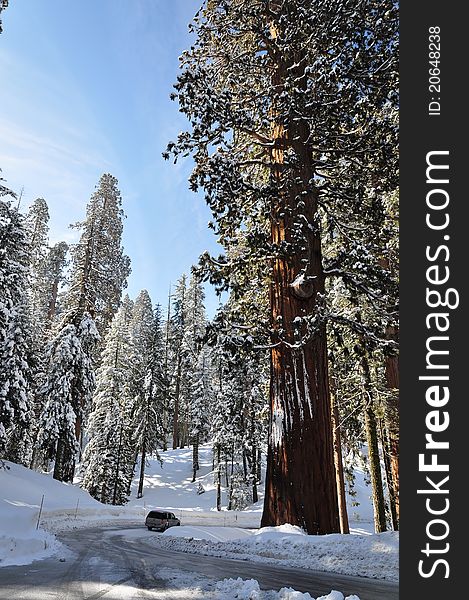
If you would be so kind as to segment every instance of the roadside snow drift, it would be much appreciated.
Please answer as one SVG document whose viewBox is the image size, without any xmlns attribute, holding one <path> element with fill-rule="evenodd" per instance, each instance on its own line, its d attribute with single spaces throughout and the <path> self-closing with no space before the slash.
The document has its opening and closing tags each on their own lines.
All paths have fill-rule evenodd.
<svg viewBox="0 0 469 600">
<path fill-rule="evenodd" d="M 334 534 L 318 536 L 308 536 L 299 527 L 284 525 L 279 527 L 269 527 L 251 531 L 227 527 L 202 528 L 183 526 L 170 528 L 161 536 L 150 538 L 150 543 L 160 547 L 194 553 L 278 564 L 282 566 L 327 571 L 394 581 L 398 581 L 398 534 L 394 532 L 368 535 L 348 535 Z"/>
</svg>

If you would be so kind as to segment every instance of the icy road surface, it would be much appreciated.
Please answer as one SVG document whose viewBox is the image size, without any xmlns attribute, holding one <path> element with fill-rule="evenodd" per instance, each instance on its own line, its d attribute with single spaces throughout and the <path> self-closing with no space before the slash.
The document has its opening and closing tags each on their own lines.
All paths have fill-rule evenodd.
<svg viewBox="0 0 469 600">
<path fill-rule="evenodd" d="M 398 585 L 394 583 L 322 572 L 285 568 L 269 565 L 179 552 L 156 548 L 145 543 L 146 529 L 141 528 L 142 538 L 138 538 L 137 532 L 128 528 L 95 528 L 62 532 L 57 537 L 69 550 L 54 557 L 23 566 L 2 567 L 0 574 L 0 600 L 44 600 L 52 597 L 70 600 L 153 600 L 163 600 L 217 598 L 207 589 L 207 578 L 212 578 L 214 582 L 227 578 L 257 579 L 262 589 L 278 590 L 284 587 L 291 587 L 299 591 L 308 592 L 314 597 L 327 594 L 332 590 L 340 590 L 345 596 L 355 594 L 362 600 L 398 600 Z M 187 589 L 180 589 L 185 577 L 187 581 Z"/>
</svg>

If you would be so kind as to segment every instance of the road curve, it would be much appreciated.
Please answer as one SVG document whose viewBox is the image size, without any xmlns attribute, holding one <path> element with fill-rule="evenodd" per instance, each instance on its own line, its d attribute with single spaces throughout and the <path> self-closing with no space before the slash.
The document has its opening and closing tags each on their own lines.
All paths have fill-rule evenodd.
<svg viewBox="0 0 469 600">
<path fill-rule="evenodd" d="M 129 597 L 127 585 L 132 585 L 132 598 L 158 599 L 173 598 L 167 581 L 158 577 L 158 569 L 165 568 L 191 572 L 218 580 L 229 578 L 257 579 L 261 588 L 277 590 L 283 587 L 291 587 L 299 591 L 309 592 L 314 598 L 328 593 L 333 589 L 341 591 L 345 596 L 355 594 L 362 600 L 398 600 L 398 585 L 391 582 L 302 569 L 286 568 L 274 565 L 214 557 L 160 549 L 145 543 L 145 539 L 128 539 L 122 535 L 130 527 L 106 529 L 98 528 L 78 529 L 62 533 L 57 536 L 74 554 L 61 563 L 57 558 L 38 561 L 26 566 L 4 567 L 0 569 L 0 600 L 42 600 L 53 598 L 68 600 L 118 600 Z"/>
</svg>

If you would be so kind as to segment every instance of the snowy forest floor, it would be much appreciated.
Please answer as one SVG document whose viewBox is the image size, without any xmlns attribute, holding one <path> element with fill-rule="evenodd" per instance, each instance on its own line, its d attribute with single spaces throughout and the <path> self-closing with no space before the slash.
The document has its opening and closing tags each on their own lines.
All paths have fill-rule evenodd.
<svg viewBox="0 0 469 600">
<path fill-rule="evenodd" d="M 133 482 L 131 496 L 127 505 L 118 507 L 103 505 L 92 498 L 76 485 L 59 483 L 46 474 L 40 474 L 11 463 L 8 470 L 0 470 L 0 566 L 28 564 L 33 560 L 61 553 L 63 549 L 54 534 L 59 531 L 81 527 L 132 524 L 139 528 L 130 530 L 125 535 L 145 537 L 145 542 L 160 547 L 207 555 L 258 561 L 296 567 L 393 580 L 398 580 L 398 533 L 373 534 L 373 520 L 369 486 L 362 468 L 357 464 L 355 470 L 355 495 L 348 497 L 349 516 L 353 535 L 306 536 L 298 527 L 286 526 L 258 530 L 262 509 L 262 485 L 259 502 L 243 511 L 226 511 L 227 495 L 224 487 L 222 499 L 223 511 L 216 511 L 216 489 L 213 477 L 211 447 L 207 445 L 201 448 L 200 459 L 201 468 L 195 483 L 191 481 L 191 449 L 172 450 L 162 453 L 163 465 L 150 458 L 146 473 L 143 499 L 136 499 L 137 479 Z M 163 508 L 171 510 L 181 519 L 181 527 L 173 528 L 162 534 L 147 531 L 144 527 L 144 517 L 151 508 Z M 198 494 L 199 483 L 204 487 L 204 493 Z M 41 500 L 44 506 L 39 520 Z M 259 598 L 275 597 L 260 595 Z"/>
</svg>

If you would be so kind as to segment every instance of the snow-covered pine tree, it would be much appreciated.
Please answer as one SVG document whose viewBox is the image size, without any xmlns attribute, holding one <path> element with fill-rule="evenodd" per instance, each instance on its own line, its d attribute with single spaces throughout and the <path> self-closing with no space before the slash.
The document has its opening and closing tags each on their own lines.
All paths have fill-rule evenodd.
<svg viewBox="0 0 469 600">
<path fill-rule="evenodd" d="M 60 242 L 50 249 L 48 240 L 49 226 L 49 211 L 46 201 L 42 198 L 38 198 L 30 205 L 25 218 L 25 222 L 30 248 L 28 297 L 31 322 L 35 324 L 31 331 L 31 341 L 30 354 L 34 357 L 37 369 L 35 380 L 34 407 L 35 418 L 30 432 L 32 439 L 37 438 L 38 418 L 42 411 L 42 403 L 44 399 L 37 391 L 44 384 L 44 352 L 51 333 L 51 328 L 56 309 L 58 291 L 63 275 L 68 247 L 65 242 Z M 33 442 L 33 449 L 30 465 L 34 468 L 41 468 L 44 464 L 44 456 Z"/>
<path fill-rule="evenodd" d="M 85 221 L 74 226 L 82 231 L 79 241 L 72 249 L 72 266 L 70 278 L 70 285 L 64 298 L 64 310 L 61 327 L 67 329 L 70 324 L 79 329 L 84 313 L 90 315 L 95 321 L 101 341 L 120 303 L 122 291 L 126 284 L 127 277 L 130 272 L 130 262 L 128 257 L 124 255 L 121 243 L 123 224 L 123 215 L 121 195 L 117 187 L 117 179 L 109 174 L 104 174 L 100 179 L 99 183 L 87 206 L 87 215 Z M 75 426 L 77 439 L 82 441 L 82 420 L 87 418 L 89 408 L 84 395 Z M 87 362 L 89 368 L 93 370 L 93 359 L 99 358 L 99 345 L 95 344 Z M 73 465 L 73 457 L 69 456 L 65 462 Z M 77 381 L 77 386 L 82 385 Z"/>
<path fill-rule="evenodd" d="M 30 281 L 29 292 L 32 317 L 36 325 L 36 329 L 40 329 L 40 344 L 44 343 L 56 313 L 57 299 L 60 285 L 64 280 L 64 269 L 66 265 L 66 257 L 68 250 L 68 245 L 64 242 L 57 243 L 53 247 L 49 247 L 49 211 L 46 201 L 39 197 L 33 203 L 28 210 L 25 221 L 31 246 L 30 273 Z"/>
<path fill-rule="evenodd" d="M 139 483 L 137 493 L 138 498 L 143 497 L 143 490 L 146 459 L 148 455 L 154 455 L 159 459 L 158 448 L 163 445 L 166 432 L 164 428 L 163 416 L 167 394 L 167 381 L 164 375 L 164 349 L 161 318 L 161 310 L 158 304 L 153 311 L 151 300 L 147 291 L 143 290 L 136 299 L 133 310 L 131 326 L 133 345 L 133 354 L 131 362 L 131 391 L 132 399 L 131 417 L 136 450 L 141 456 Z"/>
<path fill-rule="evenodd" d="M 341 282 L 337 282 L 336 289 L 331 290 L 329 300 L 335 300 L 333 307 L 336 313 L 353 322 L 354 327 L 345 327 L 336 322 L 330 321 L 330 363 L 333 386 L 337 401 L 338 420 L 341 424 L 340 433 L 344 441 L 344 450 L 355 457 L 361 457 L 363 444 L 367 444 L 367 457 L 366 466 L 370 475 L 375 521 L 375 528 L 378 533 L 387 529 L 387 509 L 385 500 L 384 483 L 381 471 L 381 459 L 386 463 L 386 448 L 383 430 L 386 401 L 389 391 L 386 386 L 384 363 L 384 355 L 383 340 L 369 335 L 380 312 L 370 310 L 363 301 L 359 305 L 356 298 L 351 302 L 350 295 Z M 388 487 L 392 521 L 392 483 L 388 480 Z M 362 330 L 357 329 L 361 322 Z"/>
<path fill-rule="evenodd" d="M 333 359 L 332 372 L 341 405 L 342 420 L 347 429 L 354 423 L 346 416 L 355 410 L 356 406 L 349 407 L 344 400 L 349 396 L 356 397 L 366 393 L 359 416 L 366 435 L 374 501 L 377 531 L 384 531 L 386 524 L 383 485 L 380 469 L 380 443 L 385 462 L 393 528 L 398 528 L 398 420 L 396 378 L 389 382 L 388 376 L 397 372 L 398 280 L 397 231 L 397 191 L 384 192 L 374 187 L 373 176 L 368 181 L 362 176 L 361 212 L 348 214 L 336 209 L 334 221 L 327 227 L 329 233 L 324 245 L 326 271 L 337 276 L 328 280 L 327 291 L 330 341 Z M 350 382 L 350 374 L 357 371 L 357 376 L 352 379 L 356 388 L 350 393 L 344 393 L 344 388 L 350 388 L 350 383 L 343 383 L 343 377 Z M 396 121 L 395 111 L 388 110 L 390 121 Z M 350 367 L 350 355 L 357 364 Z M 340 365 L 343 360 L 348 365 Z"/>
<path fill-rule="evenodd" d="M 211 385 L 211 358 L 207 346 L 203 346 L 196 355 L 193 365 L 189 415 L 191 443 L 193 447 L 192 458 L 192 469 L 193 473 L 192 480 L 194 482 L 200 467 L 199 462 L 199 447 L 201 443 L 205 442 L 209 429 L 209 422 L 213 393 Z"/>
<path fill-rule="evenodd" d="M 60 290 L 66 279 L 65 270 L 67 263 L 67 259 L 68 247 L 67 243 L 62 241 L 57 243 L 49 249 L 45 258 L 43 271 L 44 291 L 44 302 L 43 309 L 45 312 L 45 326 L 47 331 L 52 330 L 55 320 L 59 317 L 61 309 L 59 301 Z"/>
<path fill-rule="evenodd" d="M 372 174 L 375 190 L 382 192 L 395 187 L 396 128 L 390 119 L 375 118 L 378 111 L 397 102 L 397 5 L 391 0 L 342 1 L 332 9 L 326 0 L 314 1 L 207 0 L 192 26 L 197 38 L 194 46 L 182 56 L 183 71 L 176 86 L 180 107 L 192 122 L 192 131 L 181 134 L 177 143 L 169 146 L 168 153 L 193 155 L 196 165 L 190 181 L 194 191 L 202 187 L 214 215 L 215 228 L 222 244 L 228 248 L 248 218 L 258 215 L 269 221 L 268 229 L 259 226 L 248 240 L 252 260 L 270 262 L 271 366 L 271 426 L 263 526 L 288 522 L 302 526 L 311 534 L 339 531 L 333 457 L 327 363 L 325 277 L 321 245 L 323 234 L 319 226 L 320 209 L 326 211 L 331 222 L 339 205 L 343 212 L 360 213 L 364 189 Z M 229 289 L 243 265 L 223 257 L 214 260 L 207 257 L 206 263 L 220 289 Z"/>
<path fill-rule="evenodd" d="M 46 258 L 48 251 L 49 217 L 49 210 L 46 201 L 42 198 L 38 198 L 31 205 L 26 215 L 25 222 L 28 231 L 28 235 L 30 246 L 30 281 L 29 290 L 31 315 L 39 330 L 42 334 L 45 328 L 46 308 L 47 302 L 44 277 L 44 270 Z M 40 343 L 43 344 L 44 339 L 40 339 Z"/>
<path fill-rule="evenodd" d="M 17 406 L 15 417 L 7 431 L 7 440 L 5 452 L 5 457 L 13 462 L 29 466 L 32 454 L 33 442 L 34 403 L 37 386 L 38 359 L 33 353 L 34 347 L 32 333 L 33 328 L 24 296 L 22 301 L 12 310 L 7 335 L 7 341 L 0 356 L 1 370 L 9 375 L 5 378 L 0 375 L 0 400 L 10 406 Z"/>
<path fill-rule="evenodd" d="M 233 343 L 233 336 L 225 336 L 221 334 L 222 329 L 219 324 L 215 330 L 218 335 L 216 344 L 213 350 L 214 377 L 213 382 L 214 394 L 211 423 L 211 437 L 215 462 L 216 483 L 220 485 L 224 475 L 225 484 L 228 489 L 228 509 L 237 509 L 244 508 L 248 502 L 258 502 L 257 487 L 261 480 L 261 453 L 266 447 L 268 415 L 268 364 L 262 351 L 257 353 L 247 352 L 244 348 Z M 230 300 L 219 312 L 217 319 L 228 314 L 233 305 Z"/>
<path fill-rule="evenodd" d="M 70 324 L 62 328 L 49 342 L 46 353 L 46 370 L 44 386 L 41 391 L 44 401 L 39 421 L 39 428 L 37 440 L 38 447 L 45 452 L 48 460 L 54 460 L 54 478 L 63 481 L 72 481 L 74 473 L 76 457 L 79 450 L 79 432 L 76 424 L 82 420 L 83 407 L 90 402 L 95 384 L 91 356 L 99 339 L 99 335 L 93 320 L 89 314 L 85 313 L 78 325 Z"/>
<path fill-rule="evenodd" d="M 172 444 L 174 449 L 184 444 L 184 434 L 187 430 L 187 414 L 191 385 L 190 376 L 189 349 L 185 341 L 187 310 L 187 278 L 184 273 L 178 281 L 173 294 L 172 311 L 169 326 L 170 351 L 169 366 L 169 372 L 171 383 L 172 417 Z"/>
<path fill-rule="evenodd" d="M 183 346 L 186 357 L 186 365 L 189 370 L 190 386 L 189 394 L 188 421 L 189 442 L 193 447 L 193 481 L 195 481 L 196 474 L 199 469 L 199 445 L 204 441 L 209 428 L 208 418 L 210 402 L 212 396 L 210 382 L 211 375 L 210 352 L 204 341 L 204 337 L 206 333 L 207 322 L 204 305 L 205 295 L 198 276 L 193 272 L 190 278 L 186 298 L 186 314 L 184 332 Z"/>
<path fill-rule="evenodd" d="M 32 407 L 32 392 L 35 373 L 31 353 L 31 326 L 26 298 L 29 255 L 29 244 L 23 218 L 8 198 L 0 199 L 0 457 L 27 464 L 30 449 L 29 430 L 33 418 Z M 13 194 L 2 184 L 0 194 L 5 197 Z"/>
<path fill-rule="evenodd" d="M 172 400 L 173 428 L 173 448 L 193 444 L 193 466 L 196 473 L 198 469 L 198 447 L 208 428 L 200 418 L 209 397 L 210 362 L 209 353 L 203 341 L 207 325 L 204 304 L 204 292 L 198 277 L 193 272 L 188 284 L 186 274 L 182 275 L 176 285 L 172 299 L 172 310 L 167 329 L 168 345 L 168 372 L 171 383 L 170 395 Z"/>
<path fill-rule="evenodd" d="M 104 336 L 111 321 L 120 304 L 122 292 L 125 287 L 130 270 L 130 259 L 123 253 L 122 242 L 123 218 L 122 201 L 117 179 L 109 174 L 103 174 L 87 206 L 86 220 L 73 226 L 81 231 L 80 241 L 72 247 L 72 266 L 69 289 L 66 298 L 67 322 L 73 322 L 76 314 L 81 315 L 86 311 L 90 313 L 96 321 L 100 335 Z"/>
<path fill-rule="evenodd" d="M 108 504 L 124 504 L 128 498 L 130 484 L 135 464 L 135 456 L 134 429 L 131 418 L 132 400 L 132 392 L 130 378 L 134 353 L 131 324 L 133 303 L 126 295 L 112 322 L 103 347 L 100 366 L 97 372 L 97 382 L 87 429 L 89 439 L 83 454 L 84 475 L 81 484 L 95 499 Z"/>
</svg>

